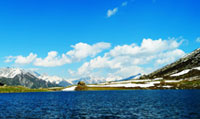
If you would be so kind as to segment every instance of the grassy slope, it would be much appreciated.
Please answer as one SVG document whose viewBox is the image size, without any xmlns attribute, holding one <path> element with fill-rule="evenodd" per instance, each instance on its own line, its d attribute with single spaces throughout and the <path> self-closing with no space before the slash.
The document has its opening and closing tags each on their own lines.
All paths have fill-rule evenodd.
<svg viewBox="0 0 200 119">
<path fill-rule="evenodd" d="M 26 87 L 20 86 L 0 86 L 0 93 L 10 93 L 25 92 L 46 92 L 55 91 L 59 91 L 65 88 L 62 87 L 54 88 L 47 88 L 35 89 L 31 89 Z"/>
<path fill-rule="evenodd" d="M 139 89 L 143 89 L 141 88 L 136 88 L 138 87 L 134 88 L 130 88 L 120 87 L 88 87 L 86 86 L 81 88 L 79 87 L 78 87 L 74 90 L 79 91 L 99 91 L 103 90 L 101 91 L 106 90 L 132 90 L 135 89 L 133 90 Z"/>
</svg>

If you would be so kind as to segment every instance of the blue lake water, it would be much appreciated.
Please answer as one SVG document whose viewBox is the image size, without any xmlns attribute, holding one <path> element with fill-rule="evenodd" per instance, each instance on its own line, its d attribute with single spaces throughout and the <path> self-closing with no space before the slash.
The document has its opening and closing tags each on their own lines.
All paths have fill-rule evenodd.
<svg viewBox="0 0 200 119">
<path fill-rule="evenodd" d="M 97 91 L 75 92 L 67 92 L 29 93 L 22 93 L 0 94 L 0 119 L 21 119 L 25 118 L 36 119 L 95 119 L 135 119 L 139 118 L 141 119 L 145 118 L 154 119 L 158 118 L 167 119 L 167 118 L 171 119 L 175 118 L 182 119 L 194 118 L 200 119 L 200 90 L 135 90 L 131 91 Z"/>
</svg>

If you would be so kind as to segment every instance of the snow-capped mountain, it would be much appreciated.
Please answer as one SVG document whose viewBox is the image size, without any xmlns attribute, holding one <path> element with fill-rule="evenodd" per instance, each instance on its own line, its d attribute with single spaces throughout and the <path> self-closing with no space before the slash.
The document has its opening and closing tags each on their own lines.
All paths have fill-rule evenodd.
<svg viewBox="0 0 200 119">
<path fill-rule="evenodd" d="M 0 71 L 0 82 L 3 82 L 4 84 L 11 85 L 22 85 L 30 88 L 34 88 L 43 87 L 41 88 L 52 87 L 63 86 L 63 87 L 71 85 L 71 83 L 64 79 L 59 77 L 55 76 L 42 75 L 36 72 L 28 70 L 26 70 L 18 68 L 11 68 L 7 67 L 9 68 L 1 68 Z"/>
<path fill-rule="evenodd" d="M 11 68 L 7 67 L 9 68 L 1 68 L 0 71 L 0 77 L 11 78 L 13 78 L 17 75 L 21 74 L 25 74 L 28 73 L 23 70 L 19 68 Z"/>
<path fill-rule="evenodd" d="M 72 82 L 68 81 L 67 80 L 57 76 L 51 76 L 45 75 L 41 75 L 39 76 L 38 77 L 38 78 L 44 80 L 48 82 L 54 83 L 64 87 L 71 85 L 72 85 Z"/>
<path fill-rule="evenodd" d="M 84 81 L 86 84 L 95 84 L 109 82 L 118 81 L 123 80 L 127 80 L 140 77 L 141 75 L 142 74 L 138 74 L 124 79 L 120 78 L 122 77 L 116 76 L 112 76 L 104 78 L 104 77 L 89 76 L 80 78 L 78 79 L 73 79 L 70 81 L 74 84 L 76 84 L 80 81 Z"/>
<path fill-rule="evenodd" d="M 105 78 L 103 77 L 90 76 L 84 77 L 77 79 L 71 79 L 71 81 L 75 86 L 79 81 L 83 81 L 87 84 L 93 84 L 104 83 L 109 82 L 122 81 L 134 79 L 138 78 L 142 75 L 141 74 L 140 72 L 139 74 L 131 76 L 127 78 L 123 78 L 119 76 L 110 76 Z"/>
</svg>

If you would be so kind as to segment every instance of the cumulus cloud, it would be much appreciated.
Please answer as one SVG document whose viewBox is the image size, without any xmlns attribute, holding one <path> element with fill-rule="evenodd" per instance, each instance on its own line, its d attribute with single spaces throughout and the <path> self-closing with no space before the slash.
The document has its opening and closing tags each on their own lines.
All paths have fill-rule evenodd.
<svg viewBox="0 0 200 119">
<path fill-rule="evenodd" d="M 34 59 L 35 61 L 35 59 L 37 56 L 37 54 L 30 53 L 29 56 L 25 57 L 21 56 L 21 55 L 16 57 L 15 63 L 20 64 L 28 64 L 32 62 Z"/>
<path fill-rule="evenodd" d="M 196 42 L 200 43 L 200 37 L 197 37 Z"/>
<path fill-rule="evenodd" d="M 106 49 L 110 48 L 110 43 L 100 42 L 99 43 L 95 43 L 97 44 L 90 45 L 86 43 L 78 43 L 76 44 L 71 46 L 73 49 L 64 54 L 61 55 L 63 56 L 58 56 L 58 53 L 55 51 L 53 51 L 49 52 L 47 57 L 43 59 L 41 58 L 37 58 L 34 63 L 35 67 L 36 66 L 50 67 L 61 66 L 65 64 L 68 64 L 73 62 L 80 61 L 85 58 L 89 57 L 93 57 L 97 55 L 99 53 Z"/>
<path fill-rule="evenodd" d="M 77 61 L 81 61 L 80 60 L 85 58 L 89 56 L 92 57 L 96 56 L 96 55 L 104 50 L 109 48 L 111 47 L 110 43 L 100 42 L 92 45 L 90 45 L 86 43 L 79 43 L 75 45 L 70 46 L 74 49 L 69 51 L 66 54 L 72 59 Z"/>
<path fill-rule="evenodd" d="M 118 12 L 118 8 L 117 7 L 113 9 L 109 9 L 107 12 L 107 16 L 108 18 L 114 15 Z"/>
<path fill-rule="evenodd" d="M 32 63 L 36 66 L 49 67 L 61 66 L 65 64 L 81 61 L 83 59 L 88 57 L 92 57 L 96 56 L 96 55 L 104 50 L 109 48 L 111 47 L 110 43 L 102 42 L 97 43 L 92 45 L 90 45 L 86 43 L 78 43 L 74 45 L 71 46 L 73 49 L 65 53 L 64 53 L 60 56 L 59 56 L 57 51 L 52 51 L 48 52 L 48 55 L 44 58 L 37 57 L 37 54 L 30 53 L 29 56 L 25 57 L 21 55 L 17 56 L 10 56 L 6 57 L 5 61 L 6 63 L 13 62 L 13 61 L 17 64 L 28 64 Z"/>
<path fill-rule="evenodd" d="M 185 52 L 179 49 L 176 49 L 165 53 L 161 53 L 159 54 L 157 59 L 155 63 L 155 65 L 166 64 L 174 61 L 179 58 L 184 56 L 185 54 Z"/>
<path fill-rule="evenodd" d="M 51 67 L 59 66 L 63 65 L 67 63 L 71 63 L 71 60 L 64 54 L 61 55 L 63 56 L 58 56 L 58 53 L 56 51 L 52 51 L 48 53 L 47 57 L 43 59 L 41 58 L 37 58 L 34 63 L 35 66 Z"/>
<path fill-rule="evenodd" d="M 10 56 L 6 57 L 5 63 L 6 61 L 6 63 L 10 62 L 15 61 L 16 64 L 28 64 L 35 60 L 37 56 L 37 54 L 30 53 L 29 55 L 25 57 L 21 55 L 17 56 Z"/>
<path fill-rule="evenodd" d="M 172 38 L 173 39 L 164 40 L 160 39 L 156 40 L 148 39 L 143 39 L 141 45 L 132 44 L 128 45 L 120 45 L 115 47 L 108 52 L 105 53 L 104 56 L 99 56 L 90 60 L 89 62 L 85 62 L 77 71 L 77 74 L 80 75 L 92 74 L 93 72 L 97 70 L 97 72 L 100 71 L 104 70 L 107 74 L 111 72 L 115 75 L 119 77 L 125 77 L 136 74 L 141 73 L 149 73 L 153 66 L 156 65 L 161 65 L 166 64 L 172 62 L 178 58 L 179 58 L 185 55 L 184 51 L 183 51 L 177 48 L 181 45 L 182 41 L 177 41 L 176 39 Z M 149 65 L 149 67 L 147 66 L 145 65 Z"/>
<path fill-rule="evenodd" d="M 182 42 L 183 41 L 178 42 L 175 40 L 164 40 L 160 39 L 156 40 L 148 39 L 143 39 L 142 44 L 141 42 L 141 46 L 138 46 L 135 44 L 134 43 L 130 45 L 117 46 L 108 53 L 107 55 L 111 55 L 113 57 L 125 55 L 134 56 L 140 56 L 138 57 L 154 54 L 160 52 L 166 51 L 167 50 L 171 50 L 177 48 Z"/>
</svg>

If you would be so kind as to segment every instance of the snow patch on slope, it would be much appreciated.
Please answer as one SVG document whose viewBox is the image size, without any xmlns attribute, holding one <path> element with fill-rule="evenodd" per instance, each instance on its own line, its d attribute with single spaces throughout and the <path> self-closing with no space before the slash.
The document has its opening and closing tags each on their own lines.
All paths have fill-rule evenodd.
<svg viewBox="0 0 200 119">
<path fill-rule="evenodd" d="M 73 86 L 66 88 L 61 91 L 75 91 L 76 86 Z"/>
<path fill-rule="evenodd" d="M 17 68 L 1 68 L 0 71 L 0 77 L 10 78 L 14 78 L 15 76 L 19 74 L 23 74 L 27 73 L 27 72 L 21 69 Z"/>
<path fill-rule="evenodd" d="M 183 75 L 189 72 L 190 70 L 191 69 L 187 69 L 185 70 L 184 70 L 175 74 L 170 75 L 173 76 L 171 77 Z"/>
<path fill-rule="evenodd" d="M 200 67 L 195 67 L 195 68 L 183 70 L 183 71 L 176 73 L 171 75 L 172 77 L 179 76 L 186 74 L 193 69 L 200 70 Z"/>
<path fill-rule="evenodd" d="M 200 67 L 196 67 L 192 69 L 200 70 Z"/>
<path fill-rule="evenodd" d="M 152 87 L 156 84 L 160 84 L 160 81 L 156 81 L 152 82 L 148 82 L 144 84 L 136 84 L 132 83 L 120 84 L 116 84 L 102 85 L 86 85 L 89 87 L 139 87 L 143 88 Z"/>
</svg>

